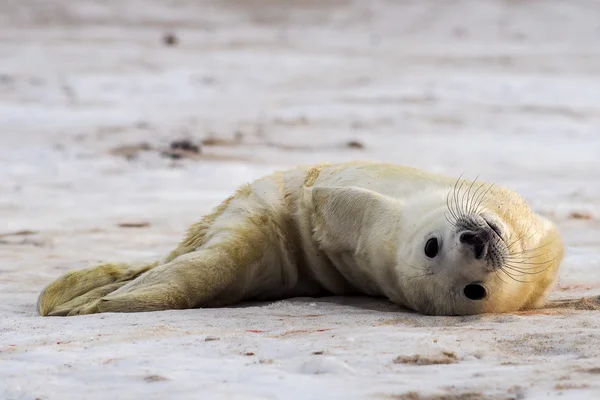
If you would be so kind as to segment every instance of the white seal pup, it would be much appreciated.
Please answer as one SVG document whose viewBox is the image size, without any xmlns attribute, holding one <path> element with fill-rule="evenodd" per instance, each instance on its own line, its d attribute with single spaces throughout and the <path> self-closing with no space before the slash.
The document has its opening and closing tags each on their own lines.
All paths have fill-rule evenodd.
<svg viewBox="0 0 600 400">
<path fill-rule="evenodd" d="M 385 297 L 398 304 L 421 313 L 435 315 L 461 315 L 508 312 L 541 307 L 556 279 L 565 250 L 557 227 L 544 217 L 535 214 L 518 194 L 508 189 L 486 183 L 452 178 L 398 165 L 370 162 L 353 162 L 302 167 L 275 173 L 244 186 L 192 227 L 183 241 L 164 261 L 148 265 L 106 264 L 65 274 L 42 291 L 37 302 L 40 315 L 62 316 L 106 312 L 137 312 L 230 305 L 245 300 L 271 300 L 302 296 L 347 295 L 358 294 Z"/>
</svg>

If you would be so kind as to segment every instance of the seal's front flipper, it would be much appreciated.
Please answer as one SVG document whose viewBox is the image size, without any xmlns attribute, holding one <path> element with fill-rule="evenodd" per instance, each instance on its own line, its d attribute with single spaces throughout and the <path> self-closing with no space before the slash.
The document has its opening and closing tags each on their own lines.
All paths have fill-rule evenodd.
<svg viewBox="0 0 600 400">
<path fill-rule="evenodd" d="M 394 251 L 386 247 L 393 242 L 402 212 L 402 201 L 366 189 L 353 187 L 317 187 L 312 188 L 310 195 L 313 210 L 312 223 L 314 238 L 322 248 L 335 252 L 347 251 L 358 254 L 366 259 L 372 261 L 385 255 L 395 257 Z"/>
</svg>

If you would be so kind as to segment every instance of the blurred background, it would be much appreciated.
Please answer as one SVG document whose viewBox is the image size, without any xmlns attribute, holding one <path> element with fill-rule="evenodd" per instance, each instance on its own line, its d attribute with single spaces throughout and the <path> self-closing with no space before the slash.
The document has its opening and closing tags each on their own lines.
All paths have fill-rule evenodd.
<svg viewBox="0 0 600 400">
<path fill-rule="evenodd" d="M 536 210 L 567 224 L 596 224 L 600 200 L 600 139 L 597 132 L 600 120 L 600 6 L 597 1 L 457 0 L 203 0 L 7 0 L 0 2 L 0 144 L 3 148 L 0 208 L 7 231 L 45 231 L 56 240 L 61 230 L 99 229 L 125 248 L 135 247 L 129 230 L 122 234 L 127 240 L 117 240 L 121 225 L 146 227 L 156 235 L 156 243 L 168 248 L 180 238 L 181 230 L 243 183 L 277 169 L 293 165 L 361 159 L 394 162 L 455 175 L 476 176 L 513 187 L 525 195 Z M 591 239 L 578 226 L 568 238 L 574 247 Z"/>
</svg>

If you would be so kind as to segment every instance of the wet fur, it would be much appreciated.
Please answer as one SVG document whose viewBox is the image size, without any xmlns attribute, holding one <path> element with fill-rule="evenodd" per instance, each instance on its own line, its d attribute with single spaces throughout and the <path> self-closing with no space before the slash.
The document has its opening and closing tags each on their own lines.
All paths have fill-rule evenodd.
<svg viewBox="0 0 600 400">
<path fill-rule="evenodd" d="M 68 273 L 45 288 L 38 298 L 38 312 L 42 315 L 73 315 L 103 312 L 134 312 L 221 306 L 251 299 L 277 299 L 300 296 L 365 294 L 386 297 L 397 303 L 426 314 L 462 315 L 484 312 L 503 312 L 540 307 L 555 281 L 564 251 L 558 230 L 550 221 L 534 214 L 517 194 L 503 187 L 481 186 L 487 192 L 476 191 L 473 182 L 437 175 L 414 169 L 390 164 L 357 162 L 351 163 L 302 167 L 271 175 L 244 186 L 189 229 L 188 233 L 178 247 L 161 262 L 146 265 L 108 264 Z M 419 270 L 422 234 L 432 224 L 439 224 L 442 215 L 452 223 L 453 215 L 461 211 L 472 211 L 476 201 L 479 207 L 497 216 L 511 234 L 511 253 L 526 254 L 528 264 L 544 265 L 544 271 L 527 274 L 529 281 L 490 278 L 490 285 L 498 295 L 494 300 L 473 306 L 447 294 L 445 286 L 452 280 L 440 273 L 435 277 L 424 275 Z M 524 272 L 527 268 L 522 262 L 519 271 Z M 456 200 L 447 202 L 450 193 Z"/>
</svg>

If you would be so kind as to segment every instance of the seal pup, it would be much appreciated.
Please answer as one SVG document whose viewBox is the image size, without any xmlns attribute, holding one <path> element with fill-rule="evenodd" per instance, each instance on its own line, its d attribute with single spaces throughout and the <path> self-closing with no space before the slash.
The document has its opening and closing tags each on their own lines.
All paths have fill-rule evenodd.
<svg viewBox="0 0 600 400">
<path fill-rule="evenodd" d="M 547 219 L 534 213 L 520 196 L 512 190 L 488 183 L 453 178 L 399 165 L 371 162 L 353 162 L 300 167 L 266 176 L 244 186 L 191 227 L 180 245 L 161 262 L 145 265 L 107 264 L 67 273 L 45 288 L 38 298 L 37 310 L 43 317 L 113 312 L 137 312 L 223 306 L 246 300 L 273 300 L 300 296 L 365 295 L 384 297 L 400 305 L 424 314 L 437 315 L 462 315 L 509 312 L 541 307 L 556 279 L 564 253 L 563 243 L 555 225 Z"/>
</svg>

